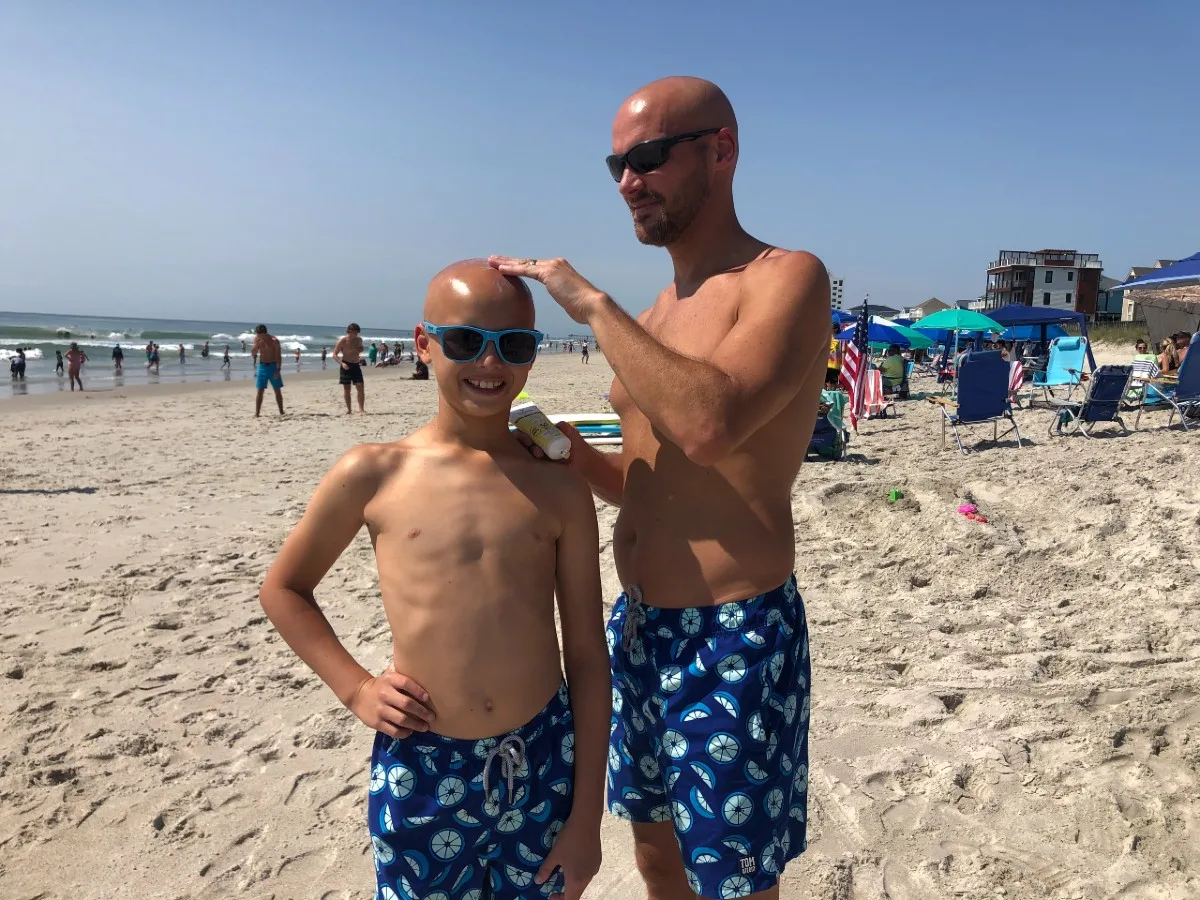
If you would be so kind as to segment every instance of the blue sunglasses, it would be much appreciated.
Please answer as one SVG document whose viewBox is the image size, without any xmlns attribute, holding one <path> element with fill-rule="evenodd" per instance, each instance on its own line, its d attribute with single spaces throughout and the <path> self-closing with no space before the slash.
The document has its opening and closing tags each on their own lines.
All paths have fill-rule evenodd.
<svg viewBox="0 0 1200 900">
<path fill-rule="evenodd" d="M 500 331 L 491 331 L 468 325 L 436 325 L 423 321 L 422 326 L 428 334 L 439 342 L 447 359 L 457 363 L 470 363 L 483 355 L 489 343 L 493 343 L 500 358 L 505 364 L 515 366 L 529 365 L 534 361 L 540 344 L 544 336 L 542 332 L 525 329 L 508 329 Z"/>
</svg>

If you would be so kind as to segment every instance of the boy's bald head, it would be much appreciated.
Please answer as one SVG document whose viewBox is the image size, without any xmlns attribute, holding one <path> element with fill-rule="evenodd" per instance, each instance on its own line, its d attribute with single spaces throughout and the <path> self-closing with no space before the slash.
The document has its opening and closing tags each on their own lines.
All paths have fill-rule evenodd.
<svg viewBox="0 0 1200 900">
<path fill-rule="evenodd" d="M 518 277 L 504 275 L 487 263 L 486 259 L 470 259 L 453 263 L 436 274 L 429 283 L 424 304 L 424 320 L 436 324 L 474 324 L 483 326 L 533 328 L 535 318 L 532 294 L 527 284 Z"/>
</svg>

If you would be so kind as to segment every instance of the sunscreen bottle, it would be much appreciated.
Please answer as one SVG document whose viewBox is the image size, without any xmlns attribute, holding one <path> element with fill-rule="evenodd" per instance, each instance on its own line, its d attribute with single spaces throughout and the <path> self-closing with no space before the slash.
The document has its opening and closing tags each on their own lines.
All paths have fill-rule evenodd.
<svg viewBox="0 0 1200 900">
<path fill-rule="evenodd" d="M 571 440 L 554 425 L 523 390 L 517 397 L 517 403 L 510 409 L 510 424 L 530 438 L 550 459 L 561 460 L 569 457 L 571 448 Z"/>
</svg>

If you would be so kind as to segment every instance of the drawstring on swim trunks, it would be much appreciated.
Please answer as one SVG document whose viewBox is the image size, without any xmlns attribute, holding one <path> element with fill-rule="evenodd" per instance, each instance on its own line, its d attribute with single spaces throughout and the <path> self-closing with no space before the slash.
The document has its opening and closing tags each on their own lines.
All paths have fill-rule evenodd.
<svg viewBox="0 0 1200 900">
<path fill-rule="evenodd" d="M 501 779 L 507 782 L 508 800 L 510 806 L 513 801 L 513 783 L 516 773 L 525 761 L 525 745 L 523 739 L 516 735 L 508 735 L 499 742 L 490 752 L 484 762 L 483 778 L 484 798 L 490 797 L 489 779 L 491 766 L 494 760 L 499 759 L 501 768 Z"/>
<path fill-rule="evenodd" d="M 626 652 L 630 651 L 633 643 L 636 639 L 638 629 L 644 622 L 646 618 L 644 608 L 643 594 L 639 585 L 633 584 L 628 587 L 626 593 L 628 598 L 622 632 L 623 647 Z"/>
</svg>

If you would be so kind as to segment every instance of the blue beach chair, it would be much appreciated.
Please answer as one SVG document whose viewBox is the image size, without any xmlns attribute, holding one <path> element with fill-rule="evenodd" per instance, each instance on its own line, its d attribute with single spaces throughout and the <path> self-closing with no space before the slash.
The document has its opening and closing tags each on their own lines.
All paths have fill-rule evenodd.
<svg viewBox="0 0 1200 900">
<path fill-rule="evenodd" d="M 940 407 L 943 413 L 942 430 L 942 449 L 946 447 L 946 425 L 952 427 L 960 452 L 967 453 L 959 431 L 960 426 L 993 423 L 993 443 L 999 440 L 998 427 L 1000 421 L 1007 419 L 1013 426 L 1008 430 L 1016 433 L 1017 447 L 1021 448 L 1021 438 L 1009 400 L 1009 387 L 1010 367 L 999 351 L 972 352 L 965 357 L 958 373 L 957 408 L 951 413 L 952 404 L 943 398 L 926 398 Z"/>
<path fill-rule="evenodd" d="M 806 455 L 814 453 L 825 458 L 840 460 L 845 456 L 849 441 L 849 433 L 844 424 L 843 415 L 847 397 L 839 390 L 822 390 L 818 416 Z"/>
<path fill-rule="evenodd" d="M 1156 400 L 1170 404 L 1172 411 L 1167 425 L 1168 429 L 1173 422 L 1175 415 L 1179 415 L 1184 431 L 1189 430 L 1187 420 L 1200 410 L 1200 331 L 1192 335 L 1187 353 L 1177 375 L 1173 377 L 1152 379 L 1146 382 L 1147 393 L 1153 390 Z M 1143 409 L 1139 407 L 1135 425 L 1136 429 Z M 1147 396 L 1147 402 L 1152 402 Z"/>
<path fill-rule="evenodd" d="M 1044 371 L 1035 371 L 1030 390 L 1030 405 L 1037 390 L 1043 390 L 1046 400 L 1053 398 L 1053 387 L 1067 387 L 1066 399 L 1070 399 L 1072 391 L 1081 383 L 1087 346 L 1086 340 L 1081 337 L 1058 337 L 1051 342 L 1048 360 Z"/>
<path fill-rule="evenodd" d="M 1129 386 L 1133 371 L 1132 365 L 1119 366 L 1107 365 L 1101 367 L 1092 374 L 1086 397 L 1081 402 L 1055 398 L 1049 401 L 1056 412 L 1049 428 L 1050 434 L 1062 435 L 1078 431 L 1090 439 L 1090 428 L 1099 423 L 1116 422 L 1127 435 L 1129 431 L 1120 416 L 1121 405 Z"/>
</svg>

